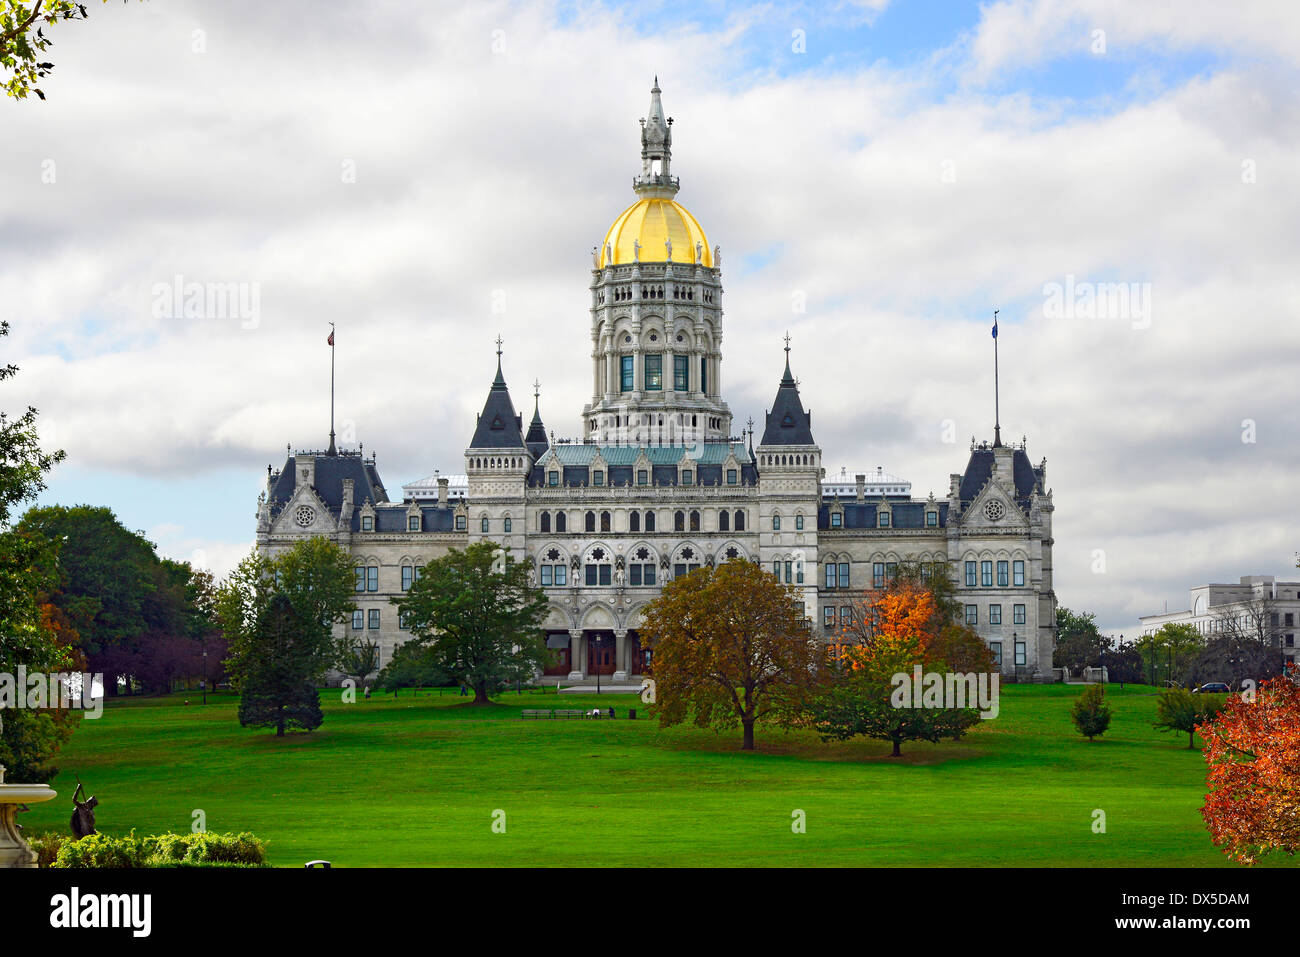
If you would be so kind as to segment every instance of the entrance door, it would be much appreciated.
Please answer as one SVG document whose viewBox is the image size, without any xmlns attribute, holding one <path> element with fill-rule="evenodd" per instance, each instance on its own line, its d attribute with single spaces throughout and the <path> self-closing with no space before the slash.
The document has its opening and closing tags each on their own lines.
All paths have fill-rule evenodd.
<svg viewBox="0 0 1300 957">
<path fill-rule="evenodd" d="M 588 658 L 590 675 L 612 675 L 615 670 L 615 641 L 612 633 L 600 632 L 588 637 Z"/>
</svg>

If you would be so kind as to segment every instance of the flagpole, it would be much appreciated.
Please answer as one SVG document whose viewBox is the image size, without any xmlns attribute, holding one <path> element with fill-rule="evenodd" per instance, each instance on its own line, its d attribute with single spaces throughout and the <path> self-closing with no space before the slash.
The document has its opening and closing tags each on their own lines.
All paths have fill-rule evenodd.
<svg viewBox="0 0 1300 957">
<path fill-rule="evenodd" d="M 997 318 L 999 310 L 995 308 L 994 313 L 993 335 L 995 350 L 995 439 L 994 444 L 996 448 L 1002 445 L 1000 437 L 1000 394 L 998 360 L 998 345 Z"/>
<path fill-rule="evenodd" d="M 334 323 L 330 323 L 331 331 L 329 342 L 331 349 L 331 380 L 330 403 L 330 442 L 327 454 L 332 456 L 337 454 L 336 450 L 334 420 L 335 362 Z"/>
</svg>

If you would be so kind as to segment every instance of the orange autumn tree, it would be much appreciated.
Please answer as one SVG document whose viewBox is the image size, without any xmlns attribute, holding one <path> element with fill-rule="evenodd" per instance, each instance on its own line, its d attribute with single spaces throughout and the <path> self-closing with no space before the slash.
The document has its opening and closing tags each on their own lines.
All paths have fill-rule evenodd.
<svg viewBox="0 0 1300 957">
<path fill-rule="evenodd" d="M 1252 864 L 1264 856 L 1281 851 L 1293 856 L 1300 847 L 1300 688 L 1287 679 L 1276 678 L 1262 685 L 1253 702 L 1234 694 L 1216 719 L 1195 728 L 1207 744 L 1204 754 L 1208 766 L 1206 803 L 1201 811 L 1215 844 L 1238 863 Z"/>
<path fill-rule="evenodd" d="M 843 666 L 828 691 L 818 698 L 810 710 L 810 720 L 824 740 L 843 740 L 860 735 L 893 742 L 892 756 L 900 756 L 902 741 L 958 739 L 980 719 L 974 708 L 942 708 L 899 706 L 894 697 L 896 674 L 911 675 L 914 667 L 966 673 L 992 672 L 992 654 L 979 636 L 955 620 L 956 603 L 950 598 L 950 583 L 941 575 L 924 577 L 918 568 L 905 568 L 885 588 L 868 591 L 855 603 L 852 620 L 843 623 L 836 637 L 840 644 L 838 659 Z"/>
<path fill-rule="evenodd" d="M 922 565 L 903 564 L 893 579 L 883 588 L 867 590 L 852 604 L 852 619 L 841 623 L 836 635 L 842 662 L 853 668 L 871 656 L 878 646 L 888 646 L 894 654 L 907 649 L 913 650 L 912 663 L 940 666 L 959 672 L 992 672 L 995 666 L 992 650 L 974 631 L 957 620 L 960 606 L 952 596 L 952 585 L 943 574 L 926 575 Z"/>
</svg>

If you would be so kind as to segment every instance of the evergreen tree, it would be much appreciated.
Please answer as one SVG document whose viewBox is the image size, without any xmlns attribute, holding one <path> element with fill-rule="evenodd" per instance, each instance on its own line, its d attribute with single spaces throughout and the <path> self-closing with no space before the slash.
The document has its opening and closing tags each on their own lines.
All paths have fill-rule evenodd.
<svg viewBox="0 0 1300 957">
<path fill-rule="evenodd" d="M 311 660 L 311 647 L 317 627 L 303 620 L 286 594 L 273 595 L 252 633 L 249 651 L 256 665 L 244 673 L 238 714 L 241 725 L 247 727 L 275 727 L 277 736 L 283 736 L 287 727 L 297 727 L 312 731 L 323 723 L 318 692 L 304 671 L 304 662 Z"/>
<path fill-rule="evenodd" d="M 1111 710 L 1105 702 L 1105 687 L 1101 684 L 1089 684 L 1084 690 L 1073 706 L 1071 713 L 1072 719 L 1080 733 L 1088 737 L 1089 741 L 1103 734 L 1108 729 L 1112 714 Z"/>
</svg>

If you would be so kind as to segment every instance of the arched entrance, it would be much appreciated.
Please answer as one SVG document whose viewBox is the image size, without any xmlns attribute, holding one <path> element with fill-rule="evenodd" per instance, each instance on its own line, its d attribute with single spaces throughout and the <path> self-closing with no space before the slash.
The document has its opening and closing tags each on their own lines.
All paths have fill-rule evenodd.
<svg viewBox="0 0 1300 957">
<path fill-rule="evenodd" d="M 608 676 L 614 674 L 616 667 L 616 643 L 613 631 L 609 630 L 592 630 L 586 632 L 587 644 L 588 675 L 594 676 L 599 675 Z"/>
</svg>

